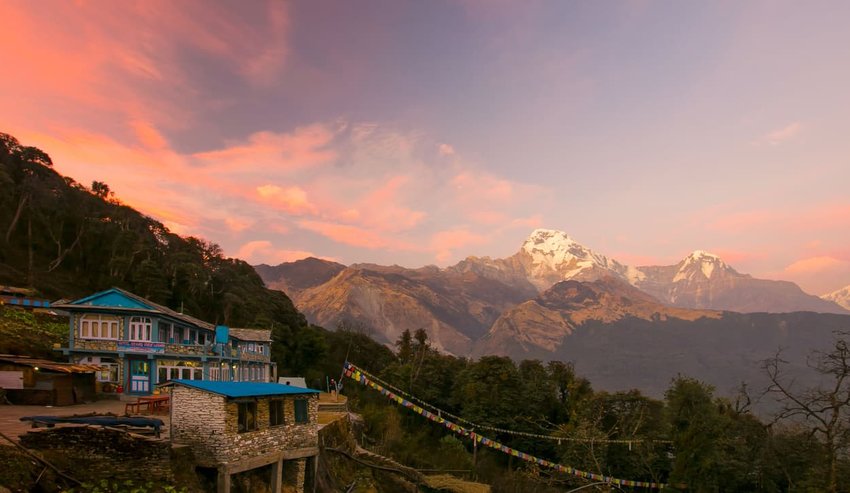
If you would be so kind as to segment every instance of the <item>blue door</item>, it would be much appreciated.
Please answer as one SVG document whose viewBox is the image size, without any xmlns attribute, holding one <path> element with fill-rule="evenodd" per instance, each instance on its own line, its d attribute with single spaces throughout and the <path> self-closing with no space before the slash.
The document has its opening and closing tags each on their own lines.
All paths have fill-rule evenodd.
<svg viewBox="0 0 850 493">
<path fill-rule="evenodd" d="M 144 394 L 150 393 L 150 380 L 151 364 L 146 360 L 135 360 L 129 360 L 130 371 L 129 372 L 129 392 Z"/>
</svg>

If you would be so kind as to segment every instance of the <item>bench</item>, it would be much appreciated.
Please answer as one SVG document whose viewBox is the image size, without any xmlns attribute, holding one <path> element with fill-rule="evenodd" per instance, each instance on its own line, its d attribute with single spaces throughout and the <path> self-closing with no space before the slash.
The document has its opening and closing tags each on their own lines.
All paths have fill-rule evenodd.
<svg viewBox="0 0 850 493">
<path fill-rule="evenodd" d="M 140 414 L 143 406 L 149 410 L 149 402 L 143 402 L 138 400 L 134 402 L 129 402 L 125 403 L 125 415 L 130 415 L 132 410 L 134 414 Z"/>
</svg>

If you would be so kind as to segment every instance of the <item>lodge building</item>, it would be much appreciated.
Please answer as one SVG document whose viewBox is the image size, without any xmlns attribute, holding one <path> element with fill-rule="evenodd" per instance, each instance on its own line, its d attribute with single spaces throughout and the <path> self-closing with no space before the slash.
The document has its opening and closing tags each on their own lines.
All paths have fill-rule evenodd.
<svg viewBox="0 0 850 493">
<path fill-rule="evenodd" d="M 270 358 L 271 330 L 232 328 L 214 325 L 155 303 L 122 289 L 113 288 L 75 301 L 62 301 L 51 304 L 52 308 L 69 312 L 69 347 L 58 348 L 72 363 L 97 365 L 102 369 L 97 373 L 98 389 L 103 392 L 121 392 L 133 395 L 149 395 L 156 386 L 174 380 L 268 382 L 276 379 L 276 367 Z"/>
</svg>

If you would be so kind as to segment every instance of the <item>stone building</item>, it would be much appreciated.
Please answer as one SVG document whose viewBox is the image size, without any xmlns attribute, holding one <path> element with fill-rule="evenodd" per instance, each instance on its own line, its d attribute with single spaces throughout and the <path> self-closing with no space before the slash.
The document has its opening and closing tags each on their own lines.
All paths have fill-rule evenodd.
<svg viewBox="0 0 850 493">
<path fill-rule="evenodd" d="M 143 395 L 150 394 L 155 386 L 176 379 L 193 380 L 240 381 L 270 382 L 276 380 L 276 369 L 270 358 L 271 330 L 240 329 L 214 325 L 163 306 L 124 290 L 113 288 L 78 300 L 53 303 L 53 308 L 69 312 L 69 347 L 59 349 L 74 363 L 98 365 L 103 369 L 97 373 L 98 389 L 105 392 L 120 390 L 128 394 Z"/>
<path fill-rule="evenodd" d="M 314 476 L 318 451 L 318 391 L 274 383 L 229 382 L 188 380 L 174 380 L 168 384 L 171 389 L 171 437 L 175 443 L 188 445 L 192 450 L 199 467 L 217 469 L 217 492 L 229 492 L 233 475 L 270 465 L 270 483 L 272 492 L 280 492 L 283 484 L 303 493 L 306 478 Z"/>
</svg>

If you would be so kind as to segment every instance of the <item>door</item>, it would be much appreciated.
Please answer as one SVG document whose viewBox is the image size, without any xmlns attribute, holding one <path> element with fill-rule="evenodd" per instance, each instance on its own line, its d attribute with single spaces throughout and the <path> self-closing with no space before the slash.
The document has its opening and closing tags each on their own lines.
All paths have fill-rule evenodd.
<svg viewBox="0 0 850 493">
<path fill-rule="evenodd" d="M 129 393 L 141 393 L 146 394 L 150 392 L 150 363 L 146 360 L 130 360 L 129 385 Z"/>
</svg>

